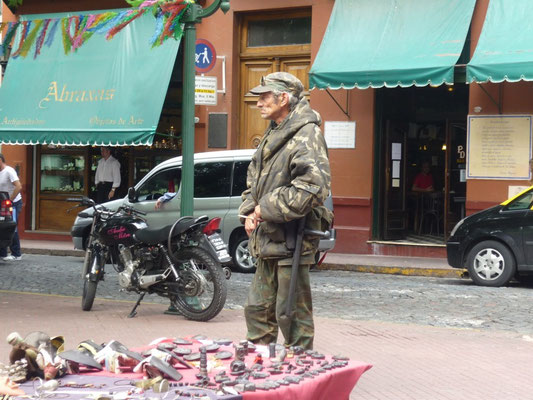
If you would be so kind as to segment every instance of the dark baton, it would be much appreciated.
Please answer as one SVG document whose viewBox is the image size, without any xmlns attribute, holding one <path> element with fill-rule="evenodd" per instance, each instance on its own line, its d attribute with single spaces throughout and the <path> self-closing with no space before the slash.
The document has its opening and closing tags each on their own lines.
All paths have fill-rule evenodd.
<svg viewBox="0 0 533 400">
<path fill-rule="evenodd" d="M 286 306 L 285 313 L 280 316 L 278 323 L 287 341 L 289 341 L 290 334 L 290 330 L 294 313 L 293 309 L 295 297 L 295 293 L 298 276 L 302 247 L 305 223 L 305 216 L 297 221 L 296 232 L 296 242 L 294 246 L 291 275 L 289 289 Z"/>
</svg>

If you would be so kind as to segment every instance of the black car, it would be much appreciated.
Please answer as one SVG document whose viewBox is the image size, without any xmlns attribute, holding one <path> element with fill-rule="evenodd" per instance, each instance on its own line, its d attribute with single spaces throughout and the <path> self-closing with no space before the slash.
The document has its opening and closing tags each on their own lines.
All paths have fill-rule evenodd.
<svg viewBox="0 0 533 400">
<path fill-rule="evenodd" d="M 12 203 L 7 192 L 0 191 L 0 248 L 8 247 L 11 243 L 16 227 L 16 223 L 13 219 L 13 210 Z"/>
<path fill-rule="evenodd" d="M 455 268 L 467 268 L 471 278 L 477 285 L 498 287 L 507 284 L 511 278 L 533 272 L 533 186 L 498 205 L 467 217 L 460 221 L 453 229 L 447 243 L 447 258 L 450 265 Z"/>
</svg>

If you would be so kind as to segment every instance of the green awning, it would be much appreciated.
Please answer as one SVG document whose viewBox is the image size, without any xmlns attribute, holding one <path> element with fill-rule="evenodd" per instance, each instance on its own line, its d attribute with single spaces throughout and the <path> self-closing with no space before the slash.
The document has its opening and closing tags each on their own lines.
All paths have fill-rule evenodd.
<svg viewBox="0 0 533 400">
<path fill-rule="evenodd" d="M 467 82 L 500 82 L 505 81 L 514 82 L 522 80 L 533 81 L 533 2 L 529 0 L 491 0 L 487 12 L 482 31 L 474 54 L 470 62 L 467 66 Z"/>
<path fill-rule="evenodd" d="M 466 38 L 476 0 L 336 0 L 329 23 L 318 53 L 309 74 L 310 87 L 323 89 L 356 88 L 404 87 L 448 84 L 453 83 L 454 66 L 459 58 Z"/>
<path fill-rule="evenodd" d="M 130 23 L 111 40 L 106 40 L 105 36 L 96 33 L 74 53 L 64 54 L 61 26 L 58 27 L 50 47 L 43 46 L 40 55 L 34 59 L 32 50 L 27 57 L 10 58 L 0 91 L 0 143 L 7 144 L 106 145 L 150 145 L 157 126 L 180 42 L 168 40 L 159 47 L 152 48 L 149 42 L 154 33 L 155 17 L 148 13 Z M 65 17 L 73 14 L 61 13 L 25 16 L 25 20 L 34 20 Z M 19 41 L 16 37 L 12 52 L 16 51 Z"/>
</svg>

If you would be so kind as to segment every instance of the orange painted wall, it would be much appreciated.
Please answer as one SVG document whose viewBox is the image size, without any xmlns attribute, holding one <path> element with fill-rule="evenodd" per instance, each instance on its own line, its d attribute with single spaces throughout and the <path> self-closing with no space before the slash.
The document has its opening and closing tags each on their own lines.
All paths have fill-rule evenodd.
<svg viewBox="0 0 533 400">
<path fill-rule="evenodd" d="M 470 84 L 469 114 L 476 115 L 497 115 L 501 110 L 501 114 L 533 114 L 533 82 L 518 82 L 512 83 L 504 82 L 499 84 L 490 83 L 476 84 Z M 501 202 L 508 197 L 508 186 L 529 186 L 529 181 L 487 180 L 472 179 L 467 181 L 467 215 Z M 471 51 L 474 52 L 480 34 L 482 29 L 489 2 L 489 0 L 477 0 L 472 26 L 472 38 Z M 475 113 L 474 107 L 481 107 L 481 112 Z M 481 85 L 490 95 L 493 100 L 480 87 Z M 500 102 L 500 110 L 495 102 Z"/>
<path fill-rule="evenodd" d="M 325 91 L 315 90 L 311 91 L 311 106 L 321 114 L 323 121 L 356 121 L 356 149 L 330 149 L 330 160 L 332 172 L 332 188 L 338 234 L 336 252 L 368 252 L 366 241 L 370 238 L 372 183 L 374 120 L 374 90 L 344 90 L 330 91 L 339 103 L 344 105 L 348 101 L 348 110 L 349 118 L 341 111 Z M 201 106 L 196 108 L 196 114 L 200 119 L 196 132 L 196 149 L 207 148 L 207 121 L 209 112 L 229 112 L 228 148 L 238 148 L 239 106 L 239 34 L 241 18 L 245 13 L 307 7 L 312 9 L 311 57 L 313 61 L 319 49 L 334 4 L 333 0 L 293 0 L 289 2 L 282 0 L 274 0 L 266 2 L 262 0 L 231 0 L 231 10 L 225 15 L 220 11 L 200 24 L 197 29 L 197 37 L 209 40 L 214 46 L 218 55 L 226 55 L 226 96 L 218 95 L 219 104 L 213 107 Z M 217 76 L 220 88 L 221 76 L 221 66 L 218 60 L 215 68 L 207 74 Z"/>
</svg>

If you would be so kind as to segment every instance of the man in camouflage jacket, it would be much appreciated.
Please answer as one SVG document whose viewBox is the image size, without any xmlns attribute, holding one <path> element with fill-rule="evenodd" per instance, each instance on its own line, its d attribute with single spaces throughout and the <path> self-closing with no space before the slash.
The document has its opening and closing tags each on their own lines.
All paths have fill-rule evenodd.
<svg viewBox="0 0 533 400">
<path fill-rule="evenodd" d="M 250 238 L 249 248 L 253 256 L 258 259 L 255 274 L 245 307 L 245 314 L 248 330 L 247 339 L 255 343 L 266 344 L 277 341 L 279 316 L 284 313 L 289 287 L 293 251 L 287 247 L 287 235 L 291 235 L 289 227 L 294 226 L 290 222 L 306 217 L 305 228 L 322 230 L 329 227 L 333 214 L 322 204 L 330 192 L 330 171 L 326 143 L 319 127 L 321 120 L 319 114 L 311 109 L 307 101 L 302 95 L 303 85 L 297 78 L 288 73 L 278 72 L 263 77 L 260 85 L 250 91 L 260 96 L 257 105 L 263 118 L 272 120 L 249 166 L 247 178 L 247 188 L 242 195 L 243 201 L 238 212 L 247 218 L 241 219 Z M 295 297 L 295 314 L 289 331 L 280 326 L 287 346 L 298 345 L 310 350 L 313 346 L 314 330 L 311 294 L 309 279 L 309 268 L 314 261 L 319 239 L 304 237 Z"/>
</svg>

